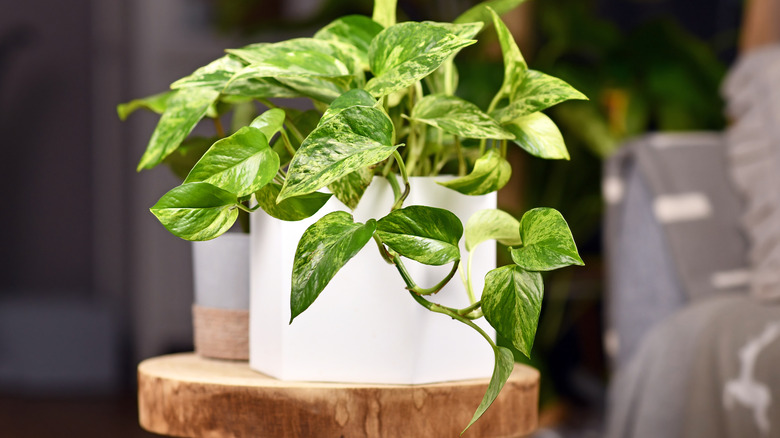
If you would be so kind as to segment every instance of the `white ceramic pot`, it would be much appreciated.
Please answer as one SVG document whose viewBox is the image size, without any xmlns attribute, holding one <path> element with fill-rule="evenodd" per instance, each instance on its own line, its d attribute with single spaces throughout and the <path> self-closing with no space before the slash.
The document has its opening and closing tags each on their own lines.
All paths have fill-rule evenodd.
<svg viewBox="0 0 780 438">
<path fill-rule="evenodd" d="M 201 356 L 224 359 L 247 360 L 249 356 L 248 349 L 249 313 L 249 235 L 242 233 L 227 233 L 213 240 L 201 242 L 193 242 L 193 265 L 194 287 L 193 326 L 195 350 Z"/>
<path fill-rule="evenodd" d="M 252 214 L 250 256 L 250 368 L 283 380 L 402 384 L 416 384 L 487 377 L 493 372 L 493 353 L 488 343 L 473 329 L 444 315 L 431 313 L 413 300 L 395 268 L 382 259 L 375 244 L 371 241 L 339 271 L 313 304 L 290 324 L 290 298 L 292 265 L 298 240 L 307 227 L 320 217 L 334 210 L 349 210 L 333 197 L 315 217 L 299 222 L 281 222 L 262 213 Z M 411 178 L 412 190 L 404 205 L 426 205 L 450 209 L 464 222 L 477 210 L 496 207 L 496 193 L 478 197 L 465 196 L 436 184 L 433 178 Z M 392 191 L 386 180 L 376 177 L 353 214 L 357 221 L 363 222 L 371 218 L 379 219 L 388 213 L 393 201 Z M 495 245 L 486 242 L 477 248 L 472 268 L 475 289 L 481 290 L 484 274 L 495 266 Z M 431 287 L 446 276 L 452 266 L 429 267 L 406 259 L 406 264 L 414 280 L 422 287 Z M 445 288 L 430 299 L 444 305 L 461 308 L 469 304 L 465 288 L 457 275 Z M 476 322 L 490 334 L 496 332 L 482 319 Z M 465 250 L 461 240 L 461 250 L 465 262 Z"/>
</svg>

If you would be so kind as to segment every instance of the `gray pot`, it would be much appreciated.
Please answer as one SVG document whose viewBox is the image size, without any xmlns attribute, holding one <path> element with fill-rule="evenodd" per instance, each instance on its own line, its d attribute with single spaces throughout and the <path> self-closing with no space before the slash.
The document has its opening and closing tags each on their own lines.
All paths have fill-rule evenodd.
<svg viewBox="0 0 780 438">
<path fill-rule="evenodd" d="M 247 360 L 249 356 L 248 349 L 249 305 L 249 235 L 241 233 L 227 233 L 213 240 L 202 242 L 193 242 L 194 303 L 193 308 L 193 326 L 195 350 L 200 356 L 223 359 Z"/>
</svg>

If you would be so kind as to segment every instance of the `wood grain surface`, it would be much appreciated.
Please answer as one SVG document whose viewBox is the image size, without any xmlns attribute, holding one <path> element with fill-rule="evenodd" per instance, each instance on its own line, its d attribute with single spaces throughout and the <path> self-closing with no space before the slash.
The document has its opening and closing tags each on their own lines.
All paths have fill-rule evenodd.
<svg viewBox="0 0 780 438">
<path fill-rule="evenodd" d="M 324 437 L 425 437 L 457 437 L 470 420 L 483 395 L 488 383 L 486 379 L 419 385 L 378 385 L 290 382 L 277 380 L 251 370 L 246 363 L 208 359 L 190 353 L 158 357 L 144 361 L 138 367 L 139 420 L 142 427 L 157 434 L 185 437 L 253 437 L 261 438 Z M 462 436 L 478 438 L 519 437 L 532 432 L 536 427 L 539 380 L 539 372 L 529 367 L 517 364 L 502 393 L 483 417 Z"/>
</svg>

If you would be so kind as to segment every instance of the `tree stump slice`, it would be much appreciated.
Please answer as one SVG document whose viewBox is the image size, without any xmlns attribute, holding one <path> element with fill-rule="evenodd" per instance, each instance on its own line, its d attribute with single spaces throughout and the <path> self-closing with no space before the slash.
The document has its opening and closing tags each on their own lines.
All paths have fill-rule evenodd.
<svg viewBox="0 0 780 438">
<path fill-rule="evenodd" d="M 323 437 L 457 437 L 469 422 L 487 387 L 489 379 L 482 379 L 421 385 L 383 385 L 297 382 L 281 381 L 251 370 L 247 363 L 210 359 L 187 353 L 159 357 L 143 361 L 138 368 L 139 421 L 142 427 L 151 432 L 169 436 L 186 437 L 251 437 L 264 438 Z M 473 425 L 463 437 L 485 438 L 520 437 L 533 431 L 537 423 L 538 408 L 539 372 L 532 368 L 517 363 L 513 372 L 498 398 L 478 422 Z"/>
</svg>

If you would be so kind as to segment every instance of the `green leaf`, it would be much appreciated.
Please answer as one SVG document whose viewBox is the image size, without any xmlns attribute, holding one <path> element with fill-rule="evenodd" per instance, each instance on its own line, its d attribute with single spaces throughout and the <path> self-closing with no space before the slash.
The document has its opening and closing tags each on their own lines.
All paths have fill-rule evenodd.
<svg viewBox="0 0 780 438">
<path fill-rule="evenodd" d="M 365 191 L 372 181 L 373 177 L 373 171 L 369 168 L 362 168 L 343 177 L 331 183 L 328 188 L 336 197 L 340 201 L 346 206 L 352 210 L 356 208 Z"/>
<path fill-rule="evenodd" d="M 235 73 L 242 69 L 244 65 L 240 60 L 230 55 L 226 55 L 198 69 L 190 75 L 178 80 L 171 84 L 171 88 L 175 89 L 187 87 L 203 87 L 212 89 L 216 91 L 221 91 Z"/>
<path fill-rule="evenodd" d="M 411 113 L 411 118 L 441 129 L 447 133 L 461 137 L 470 138 L 513 139 L 513 135 L 504 129 L 493 119 L 479 109 L 476 105 L 455 96 L 439 95 L 428 95 L 417 102 Z"/>
<path fill-rule="evenodd" d="M 511 215 L 501 210 L 495 209 L 486 209 L 478 211 L 471 216 L 468 220 L 465 227 L 465 246 L 467 251 L 471 251 L 481 243 L 488 240 L 496 240 L 505 245 L 509 246 L 520 245 L 522 242 L 520 235 L 520 222 Z"/>
<path fill-rule="evenodd" d="M 508 97 L 512 95 L 512 91 L 521 84 L 526 73 L 527 69 L 527 65 L 511 33 L 497 13 L 488 7 L 487 10 L 491 13 L 501 48 L 504 62 L 504 78 L 499 93 Z"/>
<path fill-rule="evenodd" d="M 377 226 L 377 236 L 389 247 L 403 256 L 427 265 L 443 265 L 460 259 L 460 253 L 458 243 L 463 233 L 463 227 L 457 216 L 447 210 L 431 207 L 414 205 L 394 211 L 378 221 Z"/>
<path fill-rule="evenodd" d="M 258 190 L 272 180 L 278 171 L 280 165 L 278 156 L 270 147 L 266 137 L 259 129 L 251 127 L 244 127 L 232 135 L 216 142 L 203 156 L 193 168 L 187 177 L 184 183 L 199 182 L 207 182 L 240 197 L 246 196 Z"/>
<path fill-rule="evenodd" d="M 322 125 L 328 122 L 334 116 L 347 108 L 355 106 L 366 106 L 371 107 L 376 105 L 378 101 L 365 91 L 360 89 L 351 89 L 334 100 L 333 100 L 328 108 L 324 113 L 318 125 Z"/>
<path fill-rule="evenodd" d="M 372 40 L 369 50 L 369 64 L 375 76 L 366 85 L 365 90 L 377 97 L 384 96 L 405 88 L 435 71 L 444 62 L 461 49 L 477 41 L 461 38 L 439 27 L 428 24 L 409 22 L 404 22 L 385 29 Z"/>
<path fill-rule="evenodd" d="M 271 182 L 255 193 L 255 198 L 262 209 L 269 215 L 277 219 L 288 221 L 297 221 L 313 216 L 329 200 L 332 195 L 326 193 L 314 192 L 309 194 L 288 198 L 277 204 L 276 199 L 281 190 L 281 185 Z"/>
<path fill-rule="evenodd" d="M 396 14 L 397 0 L 375 0 L 372 18 L 373 20 L 385 28 L 392 26 L 396 24 Z"/>
<path fill-rule="evenodd" d="M 424 21 L 423 24 L 425 24 L 441 28 L 462 38 L 471 39 L 477 35 L 483 27 L 483 23 L 479 22 L 450 23 L 442 22 Z"/>
<path fill-rule="evenodd" d="M 232 89 L 234 82 L 246 82 L 251 79 L 271 78 L 305 96 L 328 103 L 351 88 L 356 78 L 362 78 L 362 70 L 356 66 L 354 58 L 342 49 L 342 45 L 324 40 L 309 38 L 299 38 L 271 44 L 257 44 L 238 49 L 229 49 L 228 52 L 251 64 L 235 74 L 228 85 L 228 90 Z"/>
<path fill-rule="evenodd" d="M 492 18 L 488 8 L 493 9 L 498 15 L 502 15 L 518 6 L 520 4 L 525 2 L 527 0 L 491 0 L 480 3 L 469 9 L 454 20 L 454 23 L 459 24 L 477 22 L 482 22 L 486 26 L 490 24 Z"/>
<path fill-rule="evenodd" d="M 250 124 L 250 126 L 259 130 L 263 133 L 268 140 L 272 139 L 274 135 L 282 129 L 285 118 L 285 113 L 283 109 L 275 108 L 264 112 L 255 118 Z"/>
<path fill-rule="evenodd" d="M 398 146 L 393 145 L 394 129 L 391 119 L 379 108 L 356 106 L 345 109 L 336 115 L 327 123 L 316 128 L 304 141 L 292 159 L 288 171 L 288 175 L 278 200 L 313 192 L 357 170 L 380 162 L 388 158 Z"/>
<path fill-rule="evenodd" d="M 495 363 L 493 373 L 486 392 L 481 402 L 467 427 L 461 433 L 461 435 L 482 416 L 496 398 L 510 376 L 514 368 L 514 358 L 512 352 L 507 348 L 496 346 L 492 346 L 494 351 L 495 359 Z"/>
<path fill-rule="evenodd" d="M 562 215 L 557 210 L 550 208 L 537 208 L 528 211 L 524 214 L 520 224 L 520 231 L 523 247 L 511 249 L 512 260 L 519 266 L 530 271 L 548 271 L 571 265 L 585 265 L 579 255 L 569 227 Z"/>
<path fill-rule="evenodd" d="M 224 233 L 232 226 L 239 214 L 236 195 L 204 182 L 198 182 L 177 186 L 165 194 L 150 210 L 157 218 L 172 234 L 183 239 L 194 241 L 210 240 Z"/>
<path fill-rule="evenodd" d="M 321 116 L 316 110 L 309 110 L 292 116 L 292 123 L 300 132 L 302 136 L 306 137 L 316 128 Z M 279 136 L 274 142 L 272 146 L 274 150 L 280 157 L 280 161 L 284 167 L 292 158 L 284 144 L 284 140 Z M 300 147 L 301 142 L 286 129 L 290 143 L 293 149 L 296 150 Z M 288 107 L 287 111 L 289 115 L 291 110 Z"/>
<path fill-rule="evenodd" d="M 243 78 L 236 78 L 228 83 L 221 93 L 227 96 L 242 96 L 261 99 L 266 98 L 290 98 L 301 97 L 302 94 L 281 83 L 275 79 L 270 78 L 241 77 Z"/>
<path fill-rule="evenodd" d="M 145 151 L 138 165 L 137 170 L 153 168 L 178 147 L 199 121 L 203 118 L 211 104 L 217 100 L 220 93 L 208 88 L 191 87 L 179 89 L 169 100 L 167 108 L 161 117 L 153 133 Z"/>
<path fill-rule="evenodd" d="M 117 107 L 117 112 L 119 117 L 122 121 L 126 120 L 128 116 L 139 109 L 146 109 L 155 113 L 160 114 L 164 112 L 167 106 L 168 101 L 175 91 L 168 91 L 152 95 L 140 99 L 136 99 L 126 103 L 120 104 Z"/>
<path fill-rule="evenodd" d="M 500 122 L 507 122 L 532 113 L 546 109 L 561 102 L 574 99 L 579 100 L 587 100 L 586 96 L 562 80 L 534 70 L 529 69 L 520 84 L 513 90 L 509 105 L 496 111 L 492 115 Z"/>
<path fill-rule="evenodd" d="M 483 312 L 487 320 L 498 333 L 511 342 L 514 347 L 529 357 L 537 328 L 538 320 L 541 309 L 543 294 L 543 281 L 540 273 L 527 271 L 516 265 L 508 265 L 493 270 L 487 273 L 481 299 Z"/>
<path fill-rule="evenodd" d="M 360 65 L 363 70 L 368 70 L 368 51 L 371 40 L 384 29 L 381 25 L 369 18 L 361 15 L 349 15 L 335 20 L 318 31 L 314 36 L 315 39 L 321 39 L 341 43 L 346 45 L 348 51 L 359 61 Z"/>
<path fill-rule="evenodd" d="M 167 165 L 176 176 L 183 182 L 194 166 L 218 138 L 192 137 L 184 140 L 178 148 L 163 160 L 163 164 Z"/>
<path fill-rule="evenodd" d="M 511 166 L 507 160 L 503 158 L 497 150 L 491 149 L 483 156 L 476 160 L 474 167 L 471 173 L 468 175 L 444 182 L 436 182 L 439 184 L 467 195 L 477 196 L 486 194 L 500 189 L 508 182 L 511 176 Z"/>
<path fill-rule="evenodd" d="M 549 159 L 564 159 L 568 160 L 570 157 L 562 136 L 559 130 L 553 121 L 547 116 L 540 112 L 536 112 L 515 119 L 503 124 L 503 127 L 516 137 L 512 141 L 532 155 L 542 158 Z"/>
<path fill-rule="evenodd" d="M 317 221 L 304 232 L 296 250 L 292 276 L 292 288 L 290 301 L 291 311 L 291 321 L 311 305 L 338 271 L 355 255 L 359 252 L 372 237 L 376 227 L 376 221 L 372 219 L 365 224 L 355 223 L 352 216 L 348 212 L 337 211 L 328 214 Z"/>
</svg>

